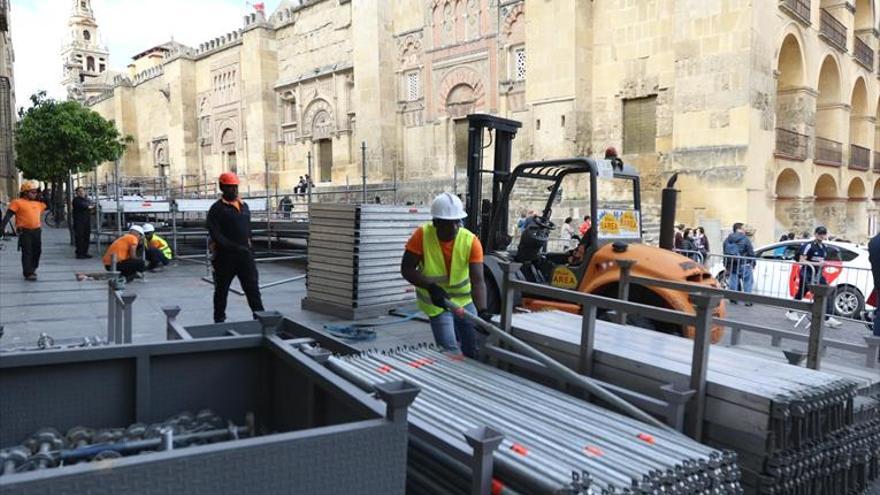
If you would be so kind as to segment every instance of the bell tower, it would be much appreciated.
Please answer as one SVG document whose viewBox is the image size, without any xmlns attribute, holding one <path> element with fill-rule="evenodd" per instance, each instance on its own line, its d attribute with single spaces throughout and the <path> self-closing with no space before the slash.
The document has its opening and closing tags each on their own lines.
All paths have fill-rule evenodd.
<svg viewBox="0 0 880 495">
<path fill-rule="evenodd" d="M 67 41 L 62 49 L 63 77 L 62 83 L 67 90 L 69 99 L 83 101 L 102 92 L 111 87 L 107 72 L 109 65 L 109 51 L 101 42 L 97 23 L 91 5 L 91 0 L 72 0 L 72 6 L 71 15 L 68 22 L 68 30 Z"/>
</svg>

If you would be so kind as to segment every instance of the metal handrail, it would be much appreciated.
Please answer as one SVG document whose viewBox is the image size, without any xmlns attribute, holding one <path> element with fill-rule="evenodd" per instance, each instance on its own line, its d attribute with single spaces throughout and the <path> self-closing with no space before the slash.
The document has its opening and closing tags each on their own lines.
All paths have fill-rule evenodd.
<svg viewBox="0 0 880 495">
<path fill-rule="evenodd" d="M 866 68 L 871 71 L 873 70 L 874 60 L 874 50 L 869 45 L 859 38 L 855 36 L 854 41 L 854 56 L 857 61 Z"/>
<path fill-rule="evenodd" d="M 809 139 L 808 135 L 781 128 L 776 128 L 776 153 L 799 160 L 803 160 L 807 158 L 807 152 Z"/>
<path fill-rule="evenodd" d="M 705 412 L 708 366 L 713 320 L 712 315 L 720 301 L 720 297 L 712 294 L 696 293 L 691 296 L 696 311 L 694 315 L 657 307 L 513 279 L 511 274 L 518 272 L 521 267 L 520 263 L 502 263 L 502 269 L 500 327 L 507 333 L 511 333 L 514 295 L 516 291 L 582 305 L 581 341 L 577 369 L 580 374 L 590 376 L 593 370 L 596 317 L 598 308 L 616 311 L 621 314 L 633 313 L 657 320 L 695 328 L 689 387 L 694 394 L 687 403 L 688 419 L 686 430 L 691 437 L 699 441 L 702 437 Z M 499 342 L 489 342 L 495 345 Z"/>
<path fill-rule="evenodd" d="M 838 166 L 842 165 L 843 158 L 842 149 L 842 143 L 829 139 L 816 136 L 815 139 L 815 148 L 814 152 L 815 160 L 826 164 Z"/>
<path fill-rule="evenodd" d="M 870 156 L 871 152 L 869 148 L 864 147 L 854 144 L 850 144 L 850 153 L 849 168 L 859 170 L 868 170 L 870 167 Z"/>
<path fill-rule="evenodd" d="M 821 9 L 820 24 L 820 33 L 829 43 L 842 51 L 846 52 L 847 35 L 846 26 L 825 9 Z"/>
</svg>

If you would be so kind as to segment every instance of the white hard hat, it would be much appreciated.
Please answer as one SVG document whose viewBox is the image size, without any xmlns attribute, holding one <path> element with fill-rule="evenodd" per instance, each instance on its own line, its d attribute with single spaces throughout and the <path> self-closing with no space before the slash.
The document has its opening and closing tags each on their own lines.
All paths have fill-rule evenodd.
<svg viewBox="0 0 880 495">
<path fill-rule="evenodd" d="M 431 207 L 431 214 L 433 218 L 444 220 L 459 220 L 468 216 L 465 211 L 461 200 L 456 196 L 448 192 L 444 192 L 436 197 L 433 201 Z"/>
<path fill-rule="evenodd" d="M 129 230 L 129 231 L 133 231 L 138 232 L 142 237 L 144 234 L 144 230 L 141 226 L 137 225 L 132 225 Z"/>
<path fill-rule="evenodd" d="M 153 225 L 149 223 L 147 223 L 143 225 L 143 233 L 150 233 L 155 231 L 155 229 Z"/>
</svg>

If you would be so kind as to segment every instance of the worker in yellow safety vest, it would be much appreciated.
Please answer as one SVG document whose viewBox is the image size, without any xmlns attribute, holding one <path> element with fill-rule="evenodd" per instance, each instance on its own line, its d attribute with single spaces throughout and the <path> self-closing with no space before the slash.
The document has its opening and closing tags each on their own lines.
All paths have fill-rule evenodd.
<svg viewBox="0 0 880 495">
<path fill-rule="evenodd" d="M 147 270 L 152 271 L 157 271 L 160 265 L 167 266 L 173 257 L 171 248 L 168 242 L 163 238 L 155 233 L 155 228 L 152 224 L 146 223 L 143 227 L 146 243 L 146 258 L 148 262 Z"/>
<path fill-rule="evenodd" d="M 415 231 L 407 242 L 401 264 L 401 275 L 416 287 L 418 307 L 429 317 L 435 343 L 446 350 L 461 350 L 465 356 L 476 357 L 476 343 L 475 330 L 472 323 L 449 312 L 446 306 L 447 299 L 471 313 L 477 312 L 483 319 L 490 319 L 491 315 L 486 310 L 486 289 L 483 270 L 483 250 L 479 239 L 471 232 L 461 226 L 461 220 L 467 216 L 460 198 L 447 192 L 436 197 L 431 206 L 432 222 L 422 226 Z"/>
</svg>

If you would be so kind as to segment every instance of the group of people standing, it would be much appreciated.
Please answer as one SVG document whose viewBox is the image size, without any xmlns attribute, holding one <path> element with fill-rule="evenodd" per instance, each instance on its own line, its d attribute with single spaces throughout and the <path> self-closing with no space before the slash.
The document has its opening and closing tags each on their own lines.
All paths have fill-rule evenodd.
<svg viewBox="0 0 880 495">
<path fill-rule="evenodd" d="M 710 251 L 709 241 L 705 233 L 705 229 L 701 226 L 694 228 L 687 227 L 683 224 L 677 224 L 675 227 L 674 246 L 675 250 L 679 251 L 686 256 L 704 263 Z"/>
</svg>

